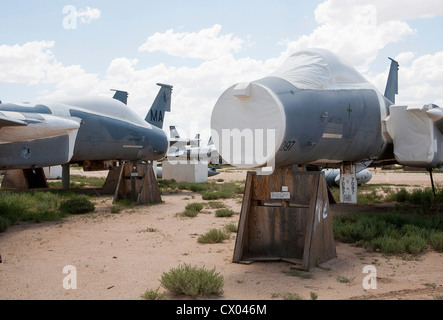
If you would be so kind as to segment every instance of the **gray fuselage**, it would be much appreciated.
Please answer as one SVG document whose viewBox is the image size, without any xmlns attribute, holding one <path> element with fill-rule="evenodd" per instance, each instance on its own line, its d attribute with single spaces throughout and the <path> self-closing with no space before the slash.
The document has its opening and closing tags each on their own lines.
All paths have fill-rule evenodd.
<svg viewBox="0 0 443 320">
<path fill-rule="evenodd" d="M 382 136 L 382 110 L 384 109 L 388 112 L 388 101 L 375 90 L 367 89 L 317 90 L 301 90 L 296 88 L 289 83 L 282 79 L 269 77 L 254 82 L 265 86 L 272 90 L 283 105 L 286 117 L 286 129 L 282 143 L 275 155 L 276 164 L 280 166 L 295 164 L 326 163 L 355 162 L 367 159 L 377 159 L 386 151 L 387 145 Z"/>
<path fill-rule="evenodd" d="M 160 129 L 149 124 L 139 117 L 134 111 L 124 104 L 114 99 L 101 97 L 89 97 L 85 98 L 69 99 L 60 102 L 46 102 L 33 105 L 29 104 L 0 104 L 0 111 L 21 113 L 27 118 L 38 115 L 50 115 L 63 119 L 75 120 L 80 123 L 75 141 L 71 162 L 88 161 L 122 160 L 133 161 L 141 160 L 146 161 L 162 159 L 166 154 L 168 146 L 168 141 L 165 133 Z M 63 135 L 59 137 L 39 138 L 22 141 L 0 144 L 0 168 L 11 168 L 40 167 L 48 165 L 61 164 L 60 161 L 63 157 L 57 155 L 57 149 L 62 147 L 66 142 L 51 143 L 51 139 L 67 140 Z M 25 145 L 31 156 L 26 160 L 21 154 Z M 40 125 L 44 127 L 44 123 Z"/>
</svg>

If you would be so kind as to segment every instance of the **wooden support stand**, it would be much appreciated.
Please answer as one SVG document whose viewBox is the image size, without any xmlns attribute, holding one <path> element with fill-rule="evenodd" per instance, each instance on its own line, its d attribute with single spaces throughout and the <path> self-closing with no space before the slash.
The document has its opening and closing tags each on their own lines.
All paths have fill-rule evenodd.
<svg viewBox="0 0 443 320">
<path fill-rule="evenodd" d="M 329 201 L 326 180 L 324 174 L 320 172 L 294 172 L 292 168 L 276 168 L 275 172 L 268 176 L 257 176 L 255 172 L 248 172 L 240 218 L 233 262 L 238 263 L 250 263 L 254 261 L 275 261 L 282 260 L 301 265 L 302 269 L 308 270 L 336 257 L 336 251 L 332 226 L 332 220 L 329 210 Z"/>
<path fill-rule="evenodd" d="M 139 204 L 143 204 L 158 203 L 162 202 L 160 191 L 157 181 L 154 174 L 153 167 L 151 164 L 143 164 L 129 163 L 123 165 L 121 168 L 120 175 L 114 197 L 114 202 L 124 199 L 128 199 Z"/>
<path fill-rule="evenodd" d="M 25 190 L 30 189 L 45 189 L 49 187 L 46 178 L 44 171 L 41 167 L 36 169 L 27 169 L 7 170 L 2 183 L 2 188 L 21 189 Z"/>
<path fill-rule="evenodd" d="M 115 195 L 115 192 L 117 188 L 120 176 L 121 171 L 121 167 L 117 166 L 112 166 L 114 167 L 109 168 L 108 174 L 102 190 L 103 194 L 111 195 Z"/>
</svg>

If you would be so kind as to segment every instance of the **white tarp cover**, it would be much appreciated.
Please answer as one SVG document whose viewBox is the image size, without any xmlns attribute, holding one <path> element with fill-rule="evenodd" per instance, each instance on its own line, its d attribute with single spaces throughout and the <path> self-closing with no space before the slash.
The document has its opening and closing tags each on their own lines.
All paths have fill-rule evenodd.
<svg viewBox="0 0 443 320">
<path fill-rule="evenodd" d="M 298 52 L 290 56 L 282 66 L 269 76 L 279 77 L 289 82 L 299 89 L 330 90 L 345 88 L 373 88 L 373 86 L 357 71 L 347 63 L 343 61 L 334 54 L 326 50 L 320 49 L 312 49 Z"/>
<path fill-rule="evenodd" d="M 427 108 L 424 107 L 418 108 L 402 106 L 390 106 L 390 115 L 386 122 L 388 134 L 392 137 L 394 146 L 394 153 L 397 160 L 400 164 L 411 165 L 431 165 L 435 160 L 434 158 L 436 153 L 434 141 L 434 126 L 433 122 L 429 117 L 427 113 Z"/>
<path fill-rule="evenodd" d="M 249 84 L 241 83 L 233 86 L 223 93 L 214 107 L 211 122 L 212 133 L 216 148 L 225 161 L 238 167 L 247 168 L 253 168 L 263 166 L 271 159 L 282 143 L 286 129 L 286 118 L 283 106 L 280 101 L 270 89 L 262 85 L 253 82 Z M 244 148 L 239 148 L 240 143 Z"/>
</svg>

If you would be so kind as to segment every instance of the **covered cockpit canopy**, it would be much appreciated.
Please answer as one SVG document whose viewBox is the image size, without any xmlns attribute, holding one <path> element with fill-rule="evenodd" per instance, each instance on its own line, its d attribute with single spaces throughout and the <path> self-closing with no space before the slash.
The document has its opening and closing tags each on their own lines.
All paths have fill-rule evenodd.
<svg viewBox="0 0 443 320">
<path fill-rule="evenodd" d="M 269 76 L 274 77 L 279 77 L 289 82 L 296 87 L 300 89 L 325 90 L 343 89 L 350 88 L 373 88 L 373 86 L 354 68 L 329 51 L 321 49 L 312 49 L 298 52 L 290 56 L 282 66 Z"/>
</svg>

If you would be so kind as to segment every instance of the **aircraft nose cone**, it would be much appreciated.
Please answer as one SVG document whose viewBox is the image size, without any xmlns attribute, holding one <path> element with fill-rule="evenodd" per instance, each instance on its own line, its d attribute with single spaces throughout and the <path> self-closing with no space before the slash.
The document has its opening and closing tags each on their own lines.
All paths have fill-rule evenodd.
<svg viewBox="0 0 443 320">
<path fill-rule="evenodd" d="M 163 159 L 166 155 L 168 148 L 168 140 L 166 135 L 162 130 L 157 128 L 153 128 L 148 135 L 149 143 L 147 147 L 140 151 L 141 153 L 139 156 L 139 158 L 145 161 L 155 161 Z"/>
<path fill-rule="evenodd" d="M 169 145 L 168 139 L 166 135 L 163 131 L 164 130 L 156 130 L 155 135 L 155 139 L 156 143 L 153 144 L 153 150 L 157 155 L 159 157 L 158 160 L 164 158 L 166 155 Z"/>
<path fill-rule="evenodd" d="M 235 166 L 243 168 L 255 168 L 268 166 L 282 144 L 286 128 L 286 118 L 283 105 L 273 91 L 264 85 L 254 82 L 234 85 L 223 93 L 217 102 L 212 113 L 211 125 L 214 142 L 218 151 L 225 161 Z"/>
</svg>

